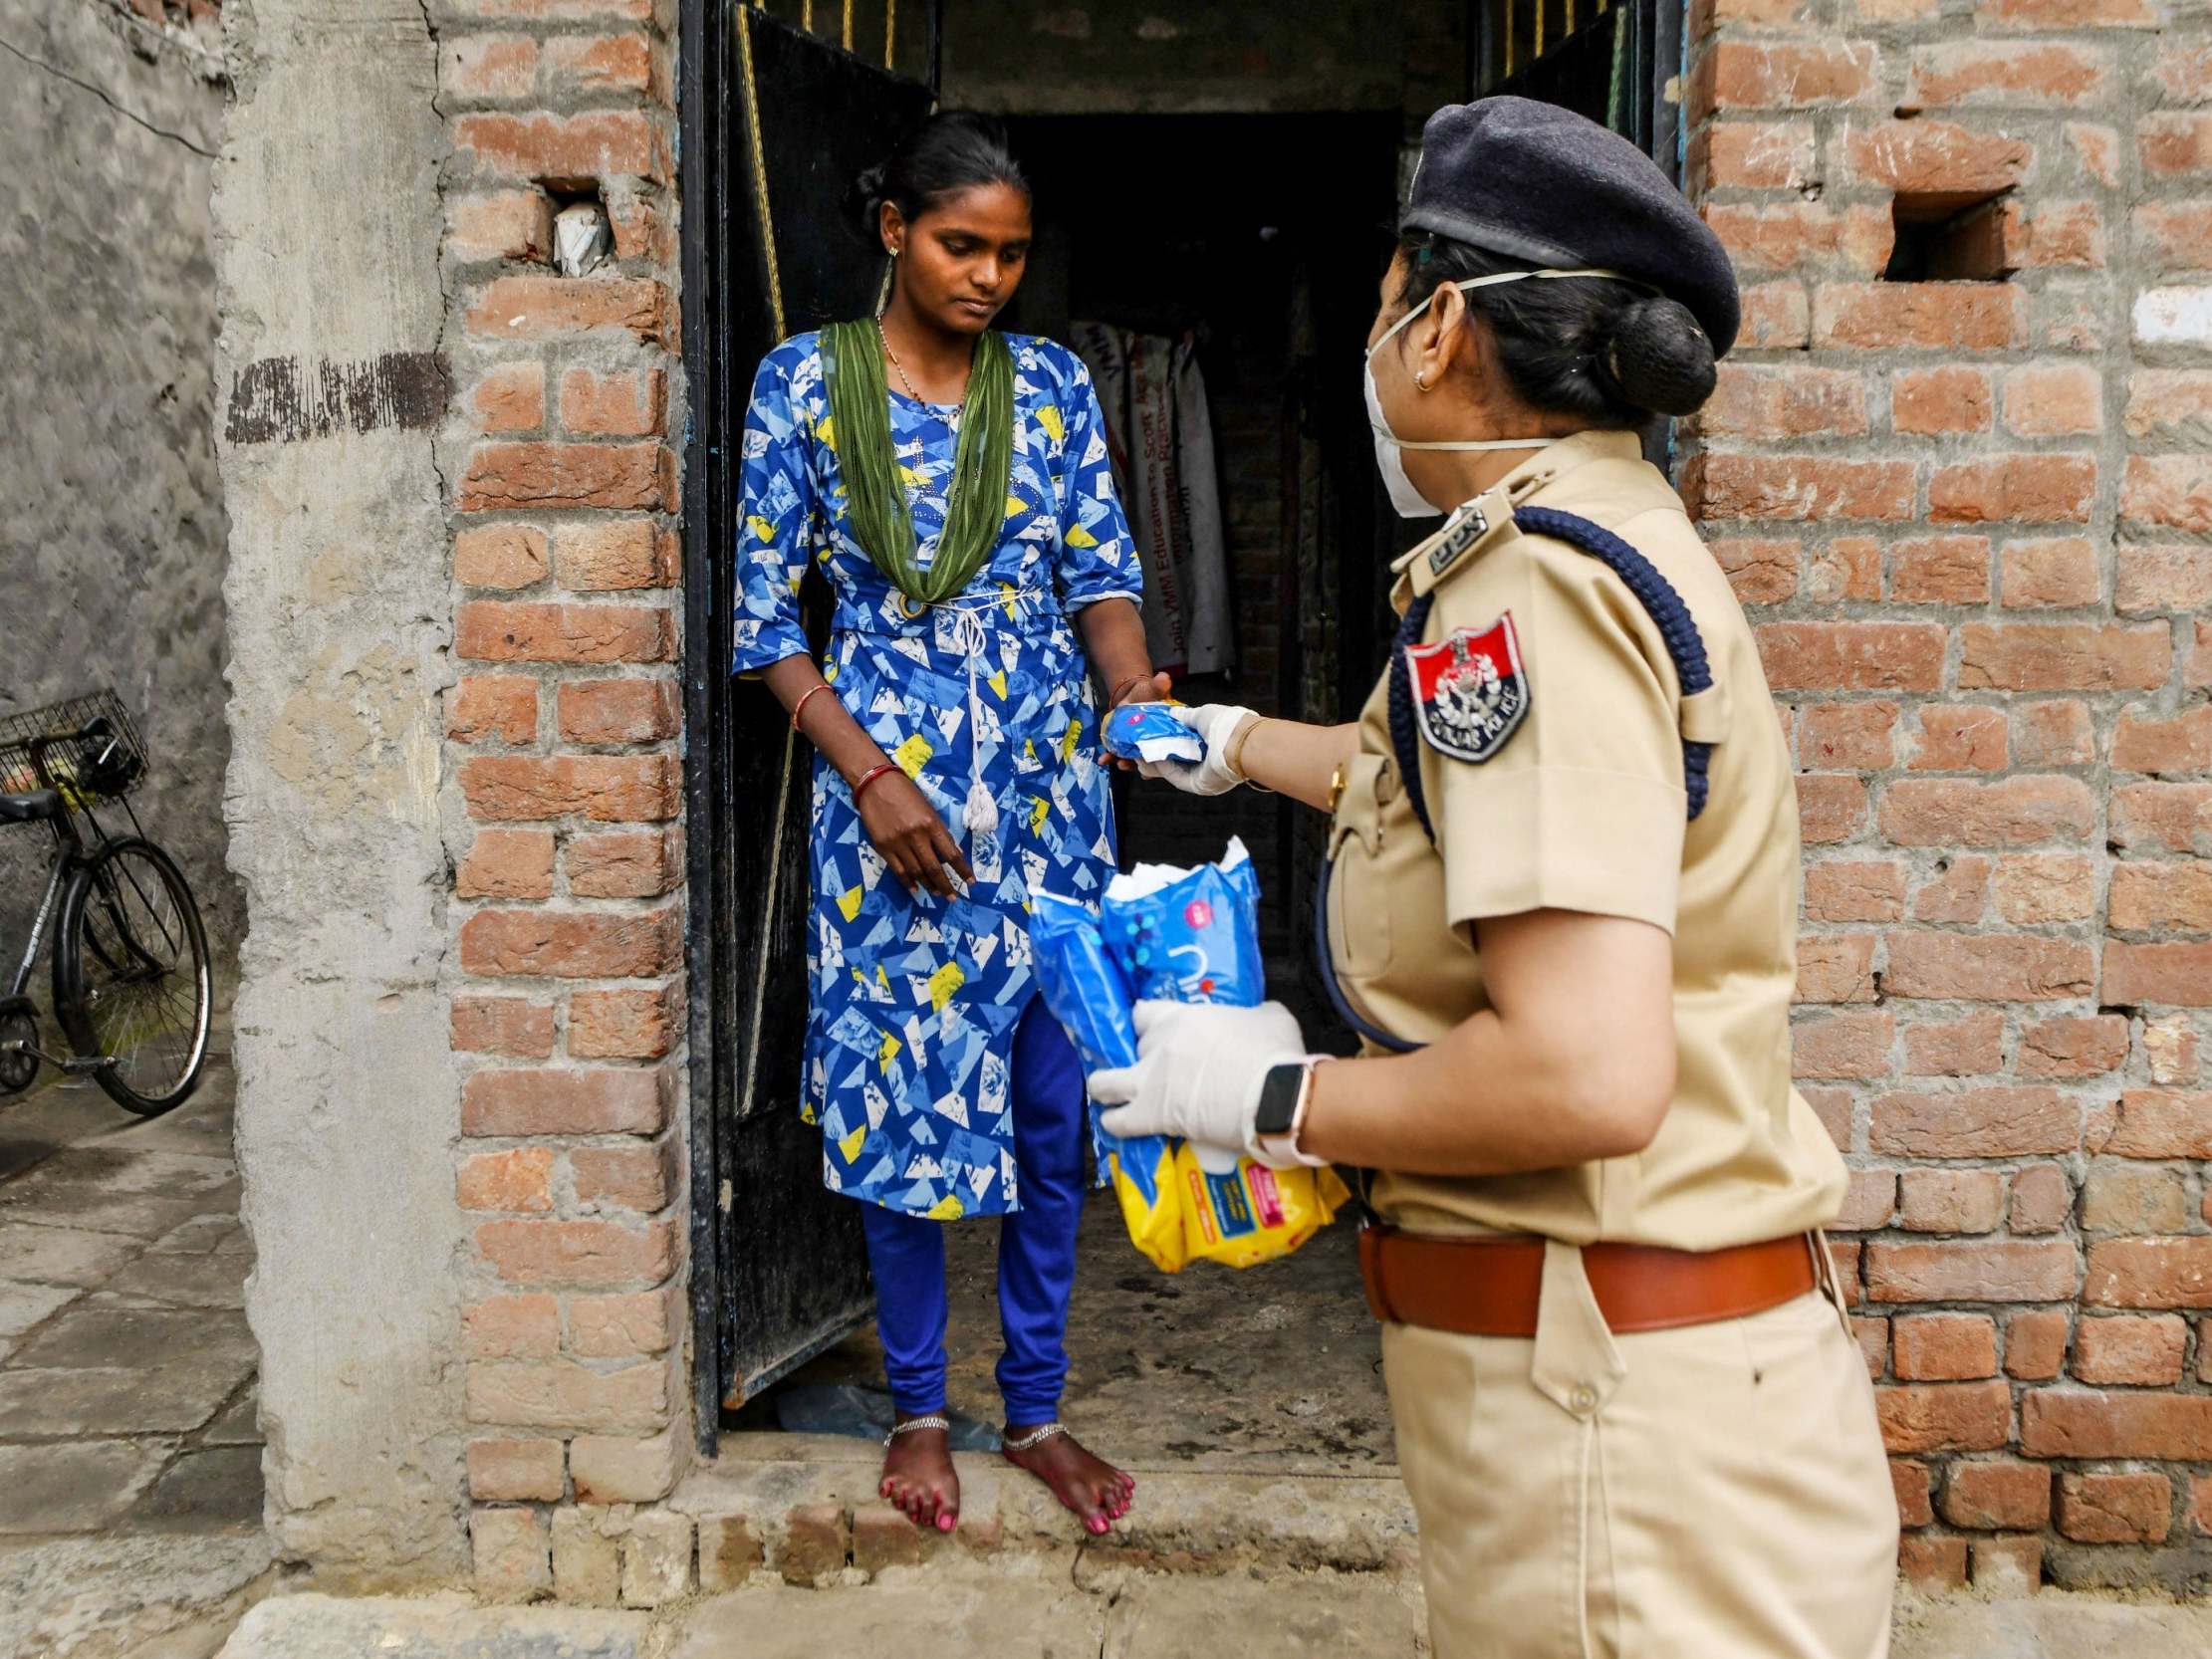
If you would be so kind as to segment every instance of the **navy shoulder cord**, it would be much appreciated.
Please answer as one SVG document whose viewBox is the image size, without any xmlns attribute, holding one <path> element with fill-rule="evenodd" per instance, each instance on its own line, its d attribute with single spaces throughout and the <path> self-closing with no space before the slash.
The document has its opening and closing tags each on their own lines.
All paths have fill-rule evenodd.
<svg viewBox="0 0 2212 1659">
<path fill-rule="evenodd" d="M 1516 510 L 1513 521 L 1525 532 L 1562 541 L 1608 566 L 1638 600 L 1664 639 L 1685 699 L 1710 688 L 1714 684 L 1699 629 L 1680 595 L 1644 557 L 1618 536 L 1580 516 L 1553 509 L 1527 507 Z M 1432 592 L 1411 602 L 1397 630 L 1388 667 L 1387 715 L 1390 739 L 1408 804 L 1433 845 L 1436 837 L 1426 803 L 1419 761 L 1419 742 L 1405 647 L 1420 641 L 1434 601 Z M 1337 977 L 1328 937 L 1327 904 L 1334 859 L 1325 858 L 1316 885 L 1314 911 L 1315 951 L 1325 989 L 1338 1016 L 1361 1038 L 1391 1052 L 1407 1053 L 1421 1047 L 1381 1030 L 1352 1009 Z M 1682 739 L 1687 816 L 1693 822 L 1703 812 L 1708 797 L 1711 742 Z"/>
</svg>

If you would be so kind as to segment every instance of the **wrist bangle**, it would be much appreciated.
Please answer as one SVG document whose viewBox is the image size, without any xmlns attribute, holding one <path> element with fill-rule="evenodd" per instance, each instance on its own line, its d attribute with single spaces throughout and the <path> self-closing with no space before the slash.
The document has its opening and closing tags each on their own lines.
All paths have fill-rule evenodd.
<svg viewBox="0 0 2212 1659">
<path fill-rule="evenodd" d="M 1306 1064 L 1304 1076 L 1287 1139 L 1291 1153 L 1309 1167 L 1320 1167 L 1328 1161 L 1312 1156 L 1303 1148 L 1302 1139 L 1314 1096 L 1317 1072 L 1322 1062 L 1321 1058 L 1310 1058 Z"/>
<path fill-rule="evenodd" d="M 900 769 L 896 762 L 887 760 L 868 769 L 853 785 L 852 792 L 856 804 L 864 790 L 876 780 L 886 774 Z"/>
<path fill-rule="evenodd" d="M 792 708 L 791 723 L 794 732 L 799 730 L 803 712 L 811 698 L 819 693 L 832 689 L 827 681 L 822 681 L 807 690 Z"/>
<path fill-rule="evenodd" d="M 1223 752 L 1223 764 L 1231 774 L 1240 780 L 1249 783 L 1251 778 L 1242 765 L 1242 754 L 1251 735 L 1263 721 L 1265 717 L 1255 715 L 1252 719 L 1242 724 L 1232 735 Z"/>
</svg>

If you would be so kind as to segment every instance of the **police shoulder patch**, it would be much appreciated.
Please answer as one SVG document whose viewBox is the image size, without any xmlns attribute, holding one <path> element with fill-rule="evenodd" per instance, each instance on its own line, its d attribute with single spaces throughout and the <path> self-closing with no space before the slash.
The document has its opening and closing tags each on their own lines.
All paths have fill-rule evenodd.
<svg viewBox="0 0 2212 1659">
<path fill-rule="evenodd" d="M 1510 610 L 1484 629 L 1460 628 L 1433 644 L 1407 644 L 1404 649 L 1417 725 L 1424 742 L 1443 755 L 1478 765 L 1501 751 L 1526 714 L 1530 698 Z"/>
</svg>

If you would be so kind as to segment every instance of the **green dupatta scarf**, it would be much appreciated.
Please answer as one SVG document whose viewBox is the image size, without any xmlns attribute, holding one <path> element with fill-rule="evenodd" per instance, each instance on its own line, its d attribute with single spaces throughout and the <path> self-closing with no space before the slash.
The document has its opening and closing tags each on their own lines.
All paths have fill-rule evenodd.
<svg viewBox="0 0 2212 1659">
<path fill-rule="evenodd" d="M 988 330 L 977 341 L 963 406 L 943 533 L 928 568 L 917 567 L 917 543 L 905 487 L 900 480 L 889 426 L 888 391 L 877 325 L 870 319 L 835 324 L 822 331 L 822 352 L 829 408 L 856 537 L 886 580 L 911 599 L 933 604 L 960 593 L 989 558 L 1005 521 L 1013 434 L 1014 366 L 1004 335 Z"/>
</svg>

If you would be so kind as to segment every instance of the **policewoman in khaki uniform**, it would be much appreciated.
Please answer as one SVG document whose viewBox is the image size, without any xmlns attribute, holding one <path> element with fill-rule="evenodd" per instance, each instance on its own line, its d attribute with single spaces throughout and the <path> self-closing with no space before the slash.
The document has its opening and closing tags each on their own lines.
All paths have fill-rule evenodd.
<svg viewBox="0 0 2212 1659">
<path fill-rule="evenodd" d="M 1738 325 L 1737 290 L 1721 246 L 1656 167 L 1624 139 L 1555 107 L 1495 98 L 1432 117 L 1369 340 L 1367 401 L 1391 498 L 1407 516 L 1452 509 L 1442 529 L 1396 563 L 1397 645 L 1356 724 L 1323 729 L 1216 705 L 1179 711 L 1208 745 L 1203 762 L 1148 770 L 1199 794 L 1256 782 L 1331 812 L 1331 858 L 1317 923 L 1342 1014 L 1364 1039 L 1361 1059 L 1316 1058 L 1286 1009 L 1145 1004 L 1138 1065 L 1091 1079 L 1114 1133 L 1174 1133 L 1286 1163 L 1334 1161 L 1374 1171 L 1361 1266 L 1378 1318 L 1401 1467 L 1418 1516 L 1432 1636 L 1438 1659 L 1873 1658 L 1885 1653 L 1898 1522 L 1868 1381 L 1818 1230 L 1839 1213 L 1846 1170 L 1791 1079 L 1789 1031 L 1801 851 L 1790 763 L 1746 619 L 1664 476 L 1642 459 L 1636 427 L 1702 404 Z"/>
</svg>

